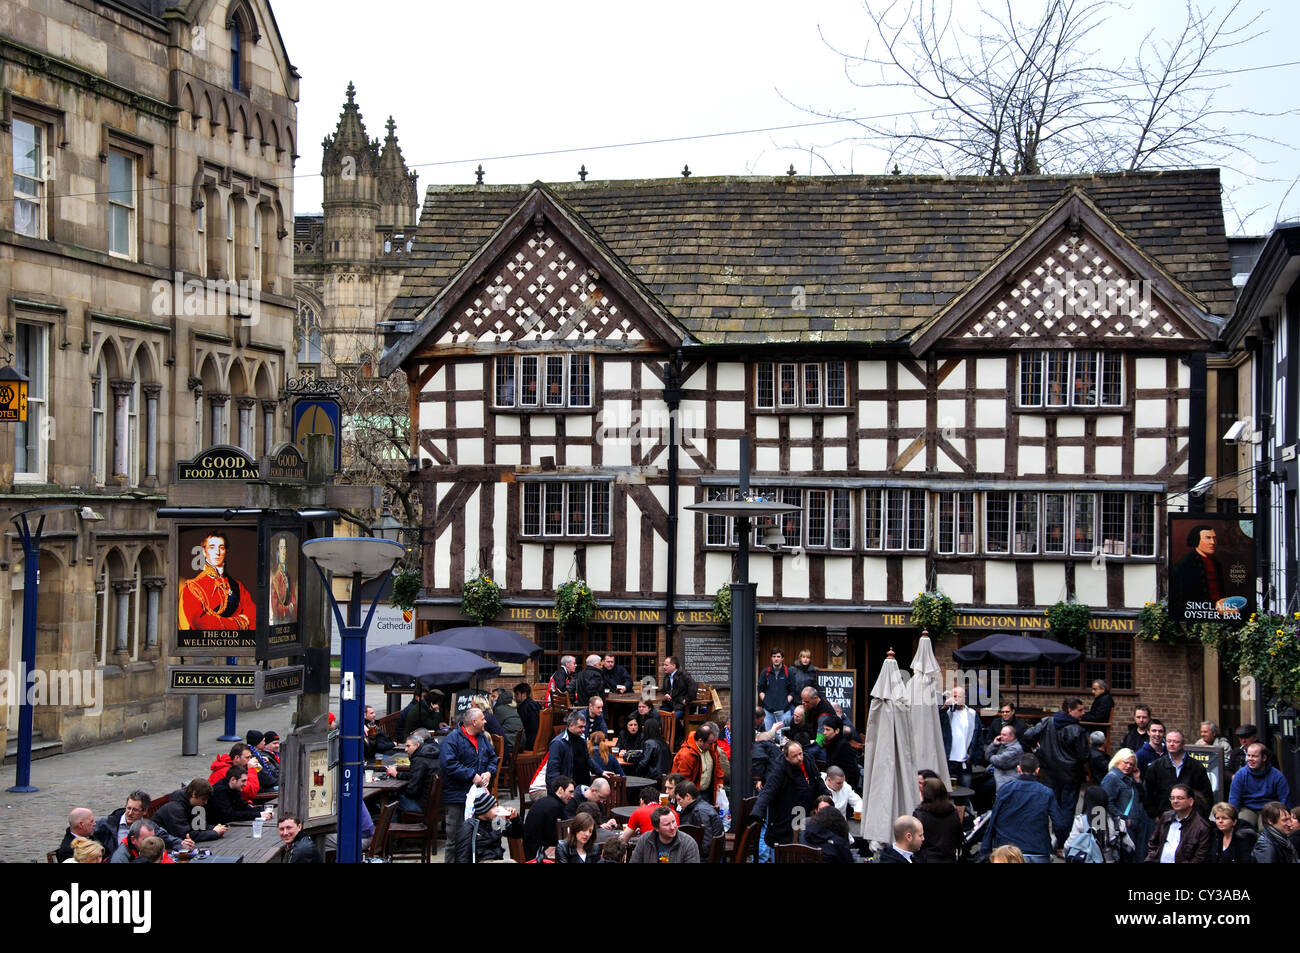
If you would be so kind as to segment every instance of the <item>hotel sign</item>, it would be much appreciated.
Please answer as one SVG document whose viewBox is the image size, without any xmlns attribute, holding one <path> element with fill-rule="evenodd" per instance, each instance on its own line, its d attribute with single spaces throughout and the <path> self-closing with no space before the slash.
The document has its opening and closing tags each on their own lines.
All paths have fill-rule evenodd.
<svg viewBox="0 0 1300 953">
<path fill-rule="evenodd" d="M 998 630 L 1042 630 L 1046 632 L 1049 628 L 1047 616 L 1045 612 L 1033 614 L 992 613 L 958 613 L 952 624 L 957 628 L 993 631 Z M 1137 634 L 1137 618 L 1106 618 L 1092 617 L 1089 622 L 1089 629 L 1094 632 Z M 911 621 L 910 613 L 883 613 L 882 618 L 885 627 L 916 627 Z"/>
<path fill-rule="evenodd" d="M 598 609 L 592 616 L 591 622 L 657 624 L 662 623 L 664 614 L 661 608 L 615 608 L 611 609 Z M 554 608 L 508 607 L 505 611 L 508 621 L 543 622 L 556 622 Z M 728 623 L 721 620 L 709 610 L 678 610 L 675 616 L 676 624 L 705 624 L 727 627 Z M 757 617 L 760 624 L 763 620 L 763 613 L 759 612 Z"/>
</svg>

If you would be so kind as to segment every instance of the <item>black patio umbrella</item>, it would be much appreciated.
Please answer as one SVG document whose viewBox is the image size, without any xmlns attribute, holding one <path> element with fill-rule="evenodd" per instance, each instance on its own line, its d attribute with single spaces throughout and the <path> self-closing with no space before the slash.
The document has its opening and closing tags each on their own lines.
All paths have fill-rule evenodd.
<svg viewBox="0 0 1300 953">
<path fill-rule="evenodd" d="M 1064 644 L 1048 639 L 1002 633 L 995 633 L 953 652 L 954 659 L 963 664 L 972 665 L 991 661 L 1008 665 L 1063 664 L 1076 661 L 1083 656 L 1080 651 Z M 1019 697 L 1017 683 L 1017 705 Z"/>
<path fill-rule="evenodd" d="M 487 656 L 499 661 L 522 663 L 542 654 L 543 648 L 516 632 L 505 628 L 481 626 L 450 628 L 415 639 L 411 644 L 451 647 Z"/>
<path fill-rule="evenodd" d="M 428 687 L 451 687 L 465 685 L 477 678 L 493 677 L 500 674 L 500 666 L 477 655 L 460 649 L 443 646 L 408 643 L 382 647 L 369 651 L 366 656 L 366 681 L 405 685 L 417 681 Z"/>
</svg>

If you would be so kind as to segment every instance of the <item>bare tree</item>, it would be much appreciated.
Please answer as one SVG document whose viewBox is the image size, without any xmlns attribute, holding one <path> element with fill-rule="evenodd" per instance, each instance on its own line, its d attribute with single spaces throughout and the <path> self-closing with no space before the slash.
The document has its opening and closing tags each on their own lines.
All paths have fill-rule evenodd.
<svg viewBox="0 0 1300 953">
<path fill-rule="evenodd" d="M 1127 41 L 1110 0 L 1047 0 L 1037 20 L 1023 21 L 1008 0 L 1003 7 L 981 4 L 974 25 L 958 25 L 950 0 L 893 0 L 887 4 L 863 2 L 876 33 L 859 56 L 831 46 L 844 60 L 847 78 L 883 101 L 881 90 L 905 91 L 920 98 L 921 108 L 881 119 L 858 120 L 858 138 L 884 145 L 895 171 L 996 175 L 1068 174 L 1216 164 L 1244 155 L 1256 136 L 1227 127 L 1228 112 L 1217 109 L 1214 97 L 1224 86 L 1210 66 L 1216 55 L 1254 39 L 1236 1 L 1222 15 L 1187 4 L 1185 22 L 1167 38 L 1149 34 L 1142 38 L 1133 61 L 1116 60 L 1111 50 Z"/>
</svg>

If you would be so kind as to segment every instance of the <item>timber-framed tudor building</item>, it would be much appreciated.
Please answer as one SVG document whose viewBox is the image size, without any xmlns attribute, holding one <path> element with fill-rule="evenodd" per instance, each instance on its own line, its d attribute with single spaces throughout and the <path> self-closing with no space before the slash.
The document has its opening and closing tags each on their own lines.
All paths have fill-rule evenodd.
<svg viewBox="0 0 1300 953">
<path fill-rule="evenodd" d="M 517 627 L 546 647 L 537 672 L 543 680 L 562 652 L 612 651 L 635 676 L 658 673 L 664 653 L 684 655 L 727 632 L 709 611 L 714 593 L 732 578 L 735 528 L 682 508 L 735 492 L 740 436 L 750 436 L 752 486 L 800 509 L 780 522 L 783 546 L 754 549 L 750 571 L 759 588 L 759 656 L 810 649 L 819 668 L 840 661 L 857 674 L 858 708 L 888 648 L 906 665 L 919 630 L 910 623 L 910 601 L 919 591 L 940 589 L 958 604 L 959 643 L 996 631 L 1032 633 L 1045 628 L 1045 608 L 1070 596 L 1092 607 L 1092 632 L 1081 664 L 1019 672 L 1022 702 L 1053 705 L 1104 677 L 1117 697 L 1116 732 L 1140 699 L 1173 726 L 1221 716 L 1216 661 L 1201 648 L 1151 645 L 1136 637 L 1138 610 L 1166 594 L 1166 513 L 1203 504 L 1186 492 L 1204 473 L 1206 358 L 1235 302 L 1216 171 L 1016 179 L 881 177 L 707 178 L 521 186 L 430 187 L 400 291 L 387 315 L 382 372 L 406 371 L 413 419 L 412 474 L 423 497 L 424 586 L 417 614 L 431 628 L 455 623 L 463 580 L 481 568 L 504 586 L 501 622 Z M 560 631 L 553 621 L 554 589 L 579 575 L 592 586 L 602 608 L 586 631 Z M 936 646 L 942 663 L 951 662 L 952 640 Z"/>
</svg>

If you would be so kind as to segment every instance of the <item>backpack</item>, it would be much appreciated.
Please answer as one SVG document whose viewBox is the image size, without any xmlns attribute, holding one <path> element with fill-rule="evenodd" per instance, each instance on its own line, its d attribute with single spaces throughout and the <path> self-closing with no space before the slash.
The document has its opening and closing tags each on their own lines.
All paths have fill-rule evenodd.
<svg viewBox="0 0 1300 953">
<path fill-rule="evenodd" d="M 1087 829 L 1072 833 L 1065 845 L 1064 851 L 1066 863 L 1104 863 L 1101 849 L 1092 831 Z"/>
</svg>

